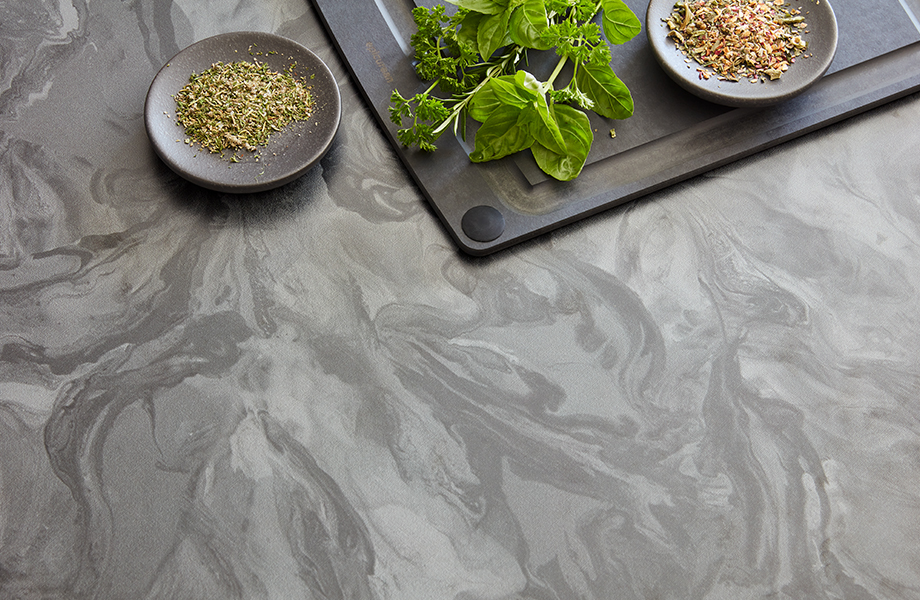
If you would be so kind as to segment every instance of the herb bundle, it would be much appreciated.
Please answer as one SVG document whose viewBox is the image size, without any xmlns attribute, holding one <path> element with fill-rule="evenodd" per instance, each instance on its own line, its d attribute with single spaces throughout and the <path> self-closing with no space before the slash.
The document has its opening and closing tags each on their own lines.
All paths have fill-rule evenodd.
<svg viewBox="0 0 920 600">
<path fill-rule="evenodd" d="M 448 0 L 459 8 L 450 16 L 442 4 L 431 9 L 416 7 L 412 13 L 418 29 L 411 39 L 417 62 L 416 71 L 423 80 L 433 82 L 425 91 L 406 98 L 395 89 L 391 97 L 390 118 L 399 127 L 397 138 L 405 145 L 432 152 L 440 135 L 450 129 L 465 137 L 468 117 L 480 123 L 470 157 L 473 162 L 489 162 L 530 148 L 538 166 L 549 175 L 564 182 L 575 178 L 582 170 L 594 138 L 585 109 L 607 118 L 624 119 L 633 114 L 634 106 L 630 91 L 612 70 L 609 44 L 623 44 L 642 31 L 640 21 L 622 0 Z M 554 50 L 560 58 L 548 80 L 542 82 L 522 67 L 529 52 Z M 568 62 L 573 66 L 572 77 L 566 86 L 556 89 L 555 82 Z M 434 96 L 437 87 L 445 97 Z"/>
<path fill-rule="evenodd" d="M 720 80 L 738 81 L 743 78 L 756 82 L 768 77 L 771 81 L 779 78 L 808 46 L 801 36 L 807 26 L 804 16 L 781 0 L 688 0 L 676 4 L 666 21 L 670 35 L 677 47 L 700 65 L 700 79 L 709 79 L 713 71 Z"/>
<path fill-rule="evenodd" d="M 219 153 L 226 149 L 256 151 L 258 147 L 266 145 L 271 134 L 280 131 L 292 122 L 308 119 L 313 111 L 314 101 L 307 86 L 293 75 L 293 67 L 282 73 L 271 71 L 265 63 L 241 61 L 230 63 L 217 62 L 200 74 L 191 74 L 188 83 L 175 95 L 177 124 L 185 127 L 187 138 L 185 143 L 196 143 L 214 153 Z"/>
</svg>

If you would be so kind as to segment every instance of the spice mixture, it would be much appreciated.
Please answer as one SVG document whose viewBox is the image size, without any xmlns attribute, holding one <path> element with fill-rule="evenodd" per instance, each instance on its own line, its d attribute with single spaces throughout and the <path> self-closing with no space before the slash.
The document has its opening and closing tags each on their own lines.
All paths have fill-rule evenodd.
<svg viewBox="0 0 920 600">
<path fill-rule="evenodd" d="M 778 79 L 800 55 L 804 57 L 807 44 L 800 35 L 807 33 L 805 19 L 800 10 L 792 8 L 782 0 L 686 0 L 675 5 L 666 22 L 669 29 L 668 35 L 685 54 L 699 64 L 699 78 L 709 79 L 713 71 L 720 80 L 737 81 L 747 78 L 753 82 Z"/>
<path fill-rule="evenodd" d="M 174 97 L 177 104 L 176 114 L 177 124 L 185 127 L 187 144 L 196 143 L 216 154 L 226 149 L 255 151 L 266 144 L 270 135 L 281 130 L 292 122 L 306 120 L 312 114 L 314 102 L 309 89 L 303 82 L 293 76 L 293 67 L 284 73 L 273 72 L 264 63 L 242 61 L 224 64 L 219 61 L 200 74 L 191 74 L 189 81 Z"/>
</svg>

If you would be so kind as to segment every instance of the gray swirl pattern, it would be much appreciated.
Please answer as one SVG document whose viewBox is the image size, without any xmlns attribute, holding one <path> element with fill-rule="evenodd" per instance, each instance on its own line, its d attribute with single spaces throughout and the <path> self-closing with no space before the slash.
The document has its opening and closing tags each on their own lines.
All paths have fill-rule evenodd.
<svg viewBox="0 0 920 600">
<path fill-rule="evenodd" d="M 920 98 L 910 97 L 486 259 L 466 259 L 455 250 L 365 109 L 308 2 L 163 1 L 0 2 L 0 598 L 294 598 L 359 600 L 886 599 L 920 599 L 920 261 Z M 216 32 L 247 29 L 275 32 L 305 43 L 327 60 L 341 82 L 345 108 L 339 137 L 318 168 L 272 193 L 235 197 L 198 189 L 173 175 L 152 154 L 143 129 L 143 93 L 158 68 L 182 47 Z"/>
</svg>

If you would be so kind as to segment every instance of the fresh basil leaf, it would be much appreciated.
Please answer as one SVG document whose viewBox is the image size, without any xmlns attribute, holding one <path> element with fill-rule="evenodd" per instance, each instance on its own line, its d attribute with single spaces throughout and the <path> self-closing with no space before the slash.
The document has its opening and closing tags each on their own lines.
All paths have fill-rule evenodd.
<svg viewBox="0 0 920 600">
<path fill-rule="evenodd" d="M 514 78 L 515 84 L 522 93 L 523 96 L 535 99 L 541 98 L 544 94 L 542 84 L 530 73 L 524 70 L 520 70 L 515 73 Z"/>
<path fill-rule="evenodd" d="M 566 153 L 566 144 L 559 126 L 554 116 L 554 112 L 544 97 L 533 103 L 533 111 L 536 113 L 531 120 L 531 131 L 536 141 L 547 148 L 558 153 Z"/>
<path fill-rule="evenodd" d="M 634 110 L 634 103 L 628 87 L 618 78 L 607 64 L 581 64 L 575 74 L 575 82 L 579 90 L 583 93 L 594 103 L 593 111 L 604 117 L 618 119 L 625 119 L 632 115 Z"/>
<path fill-rule="evenodd" d="M 477 41 L 478 49 L 483 60 L 488 61 L 494 52 L 503 46 L 511 43 L 511 40 L 508 29 L 509 25 L 510 11 L 502 11 L 502 12 L 484 17 L 480 23 L 477 33 Z"/>
<path fill-rule="evenodd" d="M 553 44 L 543 40 L 541 35 L 549 26 L 544 0 L 524 0 L 522 5 L 517 7 L 511 14 L 509 25 L 511 39 L 519 45 L 539 50 L 547 50 L 553 47 Z"/>
<path fill-rule="evenodd" d="M 518 85 L 515 79 L 516 76 L 508 75 L 493 78 L 489 83 L 500 103 L 522 108 L 537 99 L 538 95 L 524 87 Z"/>
<path fill-rule="evenodd" d="M 446 0 L 446 1 L 459 7 L 464 8 L 479 13 L 491 15 L 498 14 L 505 11 L 508 5 L 508 0 Z"/>
<path fill-rule="evenodd" d="M 458 41 L 469 44 L 474 48 L 478 48 L 478 43 L 477 39 L 479 27 L 485 15 L 481 13 L 471 11 L 464 16 L 457 31 L 457 37 Z"/>
<path fill-rule="evenodd" d="M 503 105 L 496 94 L 491 81 L 473 95 L 468 106 L 469 116 L 482 123 L 486 121 L 495 109 Z"/>
<path fill-rule="evenodd" d="M 588 117 L 581 110 L 565 105 L 554 105 L 553 110 L 555 118 L 558 123 L 566 142 L 566 153 L 555 152 L 538 143 L 532 145 L 531 150 L 538 165 L 545 173 L 561 181 L 569 181 L 575 179 L 580 173 L 584 166 L 593 141 L 593 135 Z"/>
<path fill-rule="evenodd" d="M 641 24 L 639 20 L 629 7 L 621 0 L 601 0 L 601 7 L 603 12 L 602 21 L 604 35 L 611 44 L 622 44 L 636 36 L 641 30 Z"/>
<path fill-rule="evenodd" d="M 493 78 L 487 83 L 471 98 L 469 106 L 469 116 L 480 122 L 485 122 L 496 108 L 504 105 L 511 106 L 521 109 L 541 98 L 540 88 L 540 82 L 530 74 L 519 70 L 515 75 L 506 75 Z"/>
<path fill-rule="evenodd" d="M 483 162 L 501 158 L 531 147 L 535 141 L 530 131 L 530 123 L 526 116 L 526 111 L 513 106 L 503 105 L 494 111 L 476 133 L 474 150 L 470 155 L 470 161 L 475 162 Z"/>
</svg>

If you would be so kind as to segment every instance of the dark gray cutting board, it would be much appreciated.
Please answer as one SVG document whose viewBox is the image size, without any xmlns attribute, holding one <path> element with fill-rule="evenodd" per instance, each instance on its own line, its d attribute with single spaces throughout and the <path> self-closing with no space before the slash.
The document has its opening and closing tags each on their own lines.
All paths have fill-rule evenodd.
<svg viewBox="0 0 920 600">
<path fill-rule="evenodd" d="M 415 76 L 409 38 L 415 30 L 410 11 L 417 5 L 432 6 L 434 0 L 314 0 L 326 27 L 355 80 L 398 154 L 458 246 L 471 255 L 485 255 L 586 217 L 906 95 L 920 89 L 920 0 L 832 0 L 839 27 L 838 51 L 826 76 L 801 96 L 766 109 L 731 109 L 699 100 L 672 82 L 656 63 L 643 32 L 627 44 L 613 48 L 612 66 L 631 91 L 636 105 L 634 116 L 622 122 L 592 117 L 597 134 L 586 167 L 575 181 L 564 183 L 545 178 L 528 151 L 493 163 L 473 164 L 468 159 L 469 146 L 444 134 L 434 154 L 407 149 L 398 144 L 388 113 L 389 99 L 394 87 L 407 97 L 428 87 Z M 644 24 L 647 1 L 625 0 Z M 529 68 L 539 76 L 542 65 L 532 60 Z"/>
</svg>

